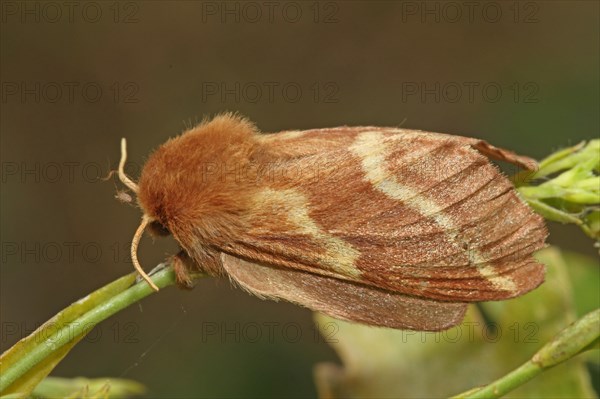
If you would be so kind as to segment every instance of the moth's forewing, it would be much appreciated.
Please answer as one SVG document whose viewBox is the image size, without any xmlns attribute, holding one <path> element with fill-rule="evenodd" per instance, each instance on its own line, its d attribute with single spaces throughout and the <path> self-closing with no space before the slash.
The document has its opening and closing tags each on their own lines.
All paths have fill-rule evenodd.
<svg viewBox="0 0 600 399">
<path fill-rule="evenodd" d="M 509 161 L 527 164 L 527 159 L 470 138 L 401 129 L 360 127 L 284 133 L 278 141 L 277 134 L 265 138 L 265 145 L 280 155 L 269 179 L 260 182 L 253 196 L 252 211 L 248 218 L 249 228 L 224 250 L 230 254 L 261 263 L 334 277 L 413 296 L 459 302 L 503 299 L 516 296 L 533 289 L 543 281 L 544 268 L 532 258 L 532 253 L 544 245 L 546 231 L 542 219 L 520 200 L 510 182 L 474 145 Z"/>
</svg>

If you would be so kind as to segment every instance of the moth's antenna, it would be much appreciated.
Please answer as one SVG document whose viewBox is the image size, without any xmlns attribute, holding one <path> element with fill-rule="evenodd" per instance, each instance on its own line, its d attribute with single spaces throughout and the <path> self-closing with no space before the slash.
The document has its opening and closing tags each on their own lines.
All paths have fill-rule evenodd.
<svg viewBox="0 0 600 399">
<path fill-rule="evenodd" d="M 125 138 L 122 138 L 121 143 L 121 159 L 120 159 L 118 172 L 119 178 L 123 184 L 137 194 L 139 190 L 138 185 L 134 182 L 125 174 L 124 169 L 127 157 L 126 140 Z"/>
<path fill-rule="evenodd" d="M 131 257 L 135 268 L 141 276 L 155 291 L 159 291 L 159 289 L 146 273 L 145 273 L 140 264 L 137 255 L 137 250 L 141 238 L 145 229 L 151 220 L 148 216 L 144 214 L 142 220 L 133 237 L 131 248 Z M 139 190 L 138 185 L 134 182 L 125 174 L 124 169 L 127 157 L 126 139 L 122 137 L 121 144 L 121 159 L 120 159 L 118 172 L 119 178 L 123 184 L 137 194 Z"/>
<path fill-rule="evenodd" d="M 131 250 L 131 257 L 135 268 L 141 276 L 155 291 L 159 291 L 159 289 L 145 272 L 142 268 L 139 262 L 137 255 L 137 249 L 141 238 L 146 227 L 151 221 L 149 217 L 144 214 L 141 223 L 137 229 L 135 233 L 132 241 Z"/>
</svg>

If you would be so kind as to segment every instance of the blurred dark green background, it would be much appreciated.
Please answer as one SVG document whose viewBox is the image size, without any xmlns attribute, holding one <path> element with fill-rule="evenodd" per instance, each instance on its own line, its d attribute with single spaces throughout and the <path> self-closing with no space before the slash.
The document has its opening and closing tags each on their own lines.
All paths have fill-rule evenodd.
<svg viewBox="0 0 600 399">
<path fill-rule="evenodd" d="M 561 147 L 599 136 L 599 4 L 591 1 L 481 2 L 366 2 L 196 2 L 192 1 L 88 2 L 5 2 L 1 3 L 1 146 L 2 168 L 1 213 L 1 351 L 6 349 L 68 304 L 132 269 L 127 247 L 140 218 L 139 211 L 115 200 L 113 181 L 99 181 L 119 160 L 119 138 L 129 138 L 130 172 L 135 179 L 146 156 L 156 146 L 202 118 L 228 109 L 248 116 L 263 131 L 348 125 L 393 125 L 479 137 L 526 155 L 541 157 Z M 310 311 L 287 304 L 261 301 L 231 287 L 227 281 L 204 280 L 191 292 L 169 288 L 101 324 L 52 373 L 63 376 L 110 376 L 137 379 L 150 387 L 149 397 L 305 397 L 315 395 L 311 366 L 320 361 L 338 361 L 334 352 L 314 334 Z M 591 241 L 575 228 L 551 225 L 549 243 L 592 255 Z M 177 249 L 172 239 L 143 239 L 139 254 L 147 269 Z"/>
</svg>

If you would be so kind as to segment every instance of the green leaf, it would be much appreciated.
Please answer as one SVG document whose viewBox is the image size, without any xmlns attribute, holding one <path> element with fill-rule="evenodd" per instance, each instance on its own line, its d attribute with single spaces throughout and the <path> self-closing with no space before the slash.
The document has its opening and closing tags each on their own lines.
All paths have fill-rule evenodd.
<svg viewBox="0 0 600 399">
<path fill-rule="evenodd" d="M 0 381 L 6 377 L 6 372 L 11 368 L 20 366 L 18 362 L 22 356 L 40 345 L 51 347 L 55 345 L 56 333 L 71 334 L 69 343 L 53 351 L 52 354 L 24 373 L 4 390 L 0 394 L 5 395 L 17 393 L 22 397 L 28 396 L 39 382 L 43 380 L 66 355 L 71 349 L 78 342 L 92 329 L 94 325 L 85 326 L 82 334 L 74 334 L 70 328 L 79 317 L 105 301 L 128 288 L 135 280 L 137 274 L 131 273 L 105 286 L 74 303 L 60 312 L 29 335 L 10 348 L 0 356 Z"/>
<path fill-rule="evenodd" d="M 540 169 L 531 176 L 521 173 L 512 178 L 518 185 L 517 190 L 525 201 L 538 213 L 549 220 L 565 223 L 572 223 L 578 225 L 585 234 L 597 241 L 596 245 L 600 246 L 600 175 L 600 140 L 595 139 L 587 143 L 583 142 L 576 146 L 556 152 L 540 162 Z M 543 177 L 546 181 L 535 185 Z M 559 176 L 549 177 L 557 172 Z"/>
<path fill-rule="evenodd" d="M 101 378 L 89 379 L 80 377 L 71 379 L 55 377 L 47 377 L 37 386 L 33 392 L 35 398 L 49 399 L 56 398 L 79 398 L 84 399 L 117 397 L 122 398 L 130 397 L 140 395 L 146 391 L 146 387 L 138 382 L 126 379 L 108 378 Z"/>
<path fill-rule="evenodd" d="M 536 178 L 545 177 L 560 171 L 570 169 L 585 162 L 590 159 L 594 159 L 595 163 L 592 164 L 592 168 L 597 171 L 600 169 L 600 140 L 594 139 L 586 143 L 582 142 L 575 146 L 561 150 L 547 157 L 540 162 L 538 170 L 534 176 Z"/>
</svg>

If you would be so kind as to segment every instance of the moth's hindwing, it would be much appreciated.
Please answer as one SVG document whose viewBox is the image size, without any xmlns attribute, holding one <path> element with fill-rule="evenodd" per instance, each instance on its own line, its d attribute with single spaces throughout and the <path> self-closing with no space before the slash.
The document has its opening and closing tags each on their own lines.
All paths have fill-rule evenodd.
<svg viewBox="0 0 600 399">
<path fill-rule="evenodd" d="M 329 315 L 336 318 L 368 324 L 401 329 L 435 331 L 445 329 L 459 323 L 464 316 L 467 304 L 438 301 L 413 297 L 390 291 L 338 279 L 300 271 L 290 268 L 281 268 L 251 263 L 229 255 L 222 254 L 222 263 L 229 276 L 243 288 L 260 297 L 274 299 L 280 298 Z"/>
</svg>

